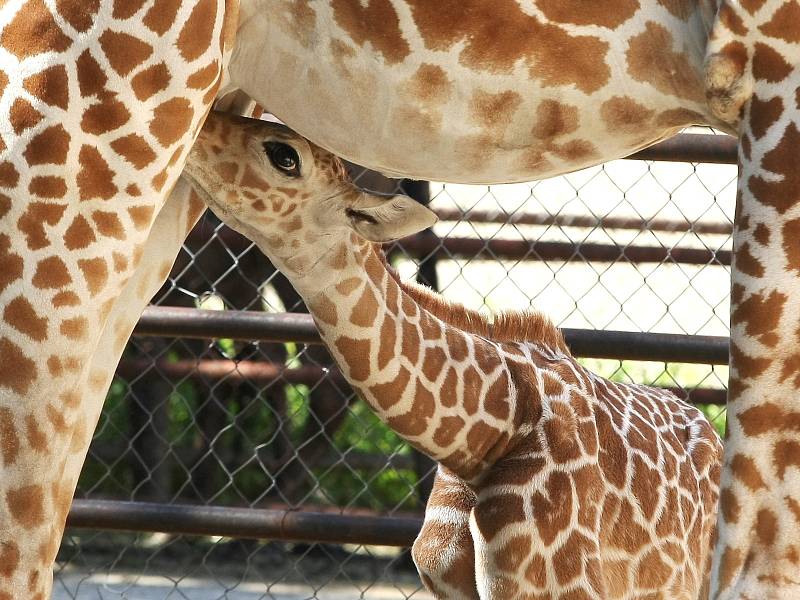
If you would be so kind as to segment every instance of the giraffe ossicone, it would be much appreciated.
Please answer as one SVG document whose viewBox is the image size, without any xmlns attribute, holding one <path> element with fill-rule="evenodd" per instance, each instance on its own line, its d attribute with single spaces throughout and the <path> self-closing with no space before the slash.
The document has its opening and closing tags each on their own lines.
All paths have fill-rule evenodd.
<svg viewBox="0 0 800 600">
<path fill-rule="evenodd" d="M 594 375 L 574 361 L 557 328 L 538 313 L 501 314 L 493 321 L 415 285 L 401 282 L 385 261 L 379 244 L 427 228 L 437 221 L 433 212 L 406 197 L 376 198 L 352 186 L 337 158 L 282 126 L 211 113 L 186 163 L 185 175 L 208 205 L 229 225 L 254 241 L 304 298 L 333 357 L 352 386 L 387 425 L 440 464 L 422 530 L 412 552 L 425 585 L 439 599 L 588 598 L 663 598 L 693 600 L 707 595 L 722 448 L 718 436 L 701 412 L 664 390 L 615 383 Z"/>
</svg>

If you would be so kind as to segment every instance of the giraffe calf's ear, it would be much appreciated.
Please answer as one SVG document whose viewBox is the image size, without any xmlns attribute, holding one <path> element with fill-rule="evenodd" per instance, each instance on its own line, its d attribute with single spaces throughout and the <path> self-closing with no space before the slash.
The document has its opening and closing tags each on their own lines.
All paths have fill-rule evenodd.
<svg viewBox="0 0 800 600">
<path fill-rule="evenodd" d="M 387 242 L 405 237 L 431 227 L 438 219 L 435 213 L 426 207 L 406 196 L 400 195 L 389 198 L 382 198 L 366 194 L 362 194 L 359 198 L 348 205 L 344 210 L 350 227 L 365 239 L 377 242 Z"/>
</svg>

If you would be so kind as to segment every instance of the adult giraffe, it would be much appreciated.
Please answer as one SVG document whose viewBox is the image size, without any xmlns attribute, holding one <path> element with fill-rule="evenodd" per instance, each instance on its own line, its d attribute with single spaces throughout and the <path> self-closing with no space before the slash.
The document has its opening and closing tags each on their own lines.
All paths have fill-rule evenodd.
<svg viewBox="0 0 800 600">
<path fill-rule="evenodd" d="M 693 123 L 712 125 L 740 138 L 740 169 L 732 276 L 731 369 L 727 444 L 711 596 L 715 598 L 800 598 L 800 545 L 800 442 L 796 438 L 798 417 L 794 401 L 800 381 L 800 284 L 800 205 L 800 3 L 796 0 L 610 0 L 590 3 L 577 0 L 333 0 L 321 1 L 251 0 L 243 2 L 238 44 L 230 66 L 230 80 L 304 136 L 349 160 L 393 175 L 470 183 L 509 182 L 542 178 L 628 154 Z"/>
<path fill-rule="evenodd" d="M 580 2 L 489 0 L 430 2 L 423 0 L 244 0 L 237 51 L 232 59 L 228 89 L 241 88 L 303 134 L 343 156 L 393 174 L 458 181 L 516 181 L 552 175 L 627 154 L 692 122 L 707 122 L 736 134 L 742 128 L 745 169 L 741 214 L 736 240 L 733 389 L 737 414 L 759 406 L 753 390 L 769 383 L 772 402 L 743 428 L 733 415 L 727 492 L 723 497 L 724 598 L 743 585 L 772 595 L 793 590 L 790 537 L 769 524 L 795 505 L 778 505 L 783 496 L 799 497 L 785 457 L 792 458 L 791 440 L 776 445 L 761 416 L 791 413 L 795 359 L 771 362 L 757 354 L 793 356 L 792 341 L 776 334 L 792 330 L 799 309 L 785 265 L 791 264 L 791 217 L 798 186 L 789 149 L 796 138 L 796 1 L 749 0 L 740 7 L 688 0 L 616 0 L 584 7 Z M 0 465 L 0 598 L 46 597 L 50 586 L 48 573 L 80 465 L 110 377 L 136 315 L 162 278 L 197 207 L 182 184 L 161 208 L 216 85 L 216 70 L 225 58 L 211 40 L 223 39 L 221 15 L 232 16 L 235 2 L 218 0 L 8 0 L 0 6 L 0 186 Z M 743 450 L 743 434 L 762 435 L 769 445 L 756 456 Z M 174 118 L 181 97 L 190 104 L 189 124 Z M 711 30 L 716 43 L 706 74 L 703 66 Z M 713 111 L 705 104 L 705 78 L 710 84 Z M 765 275 L 782 291 L 763 290 Z M 767 494 L 772 483 L 781 483 L 781 494 Z M 770 463 L 774 449 L 783 460 Z M 190 22 L 195 31 L 180 36 Z"/>
</svg>

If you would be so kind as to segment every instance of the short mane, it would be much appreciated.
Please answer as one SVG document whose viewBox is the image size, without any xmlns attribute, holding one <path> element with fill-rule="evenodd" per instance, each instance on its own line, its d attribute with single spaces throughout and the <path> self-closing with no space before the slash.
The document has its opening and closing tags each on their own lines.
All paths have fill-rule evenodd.
<svg viewBox="0 0 800 600">
<path fill-rule="evenodd" d="M 459 303 L 449 301 L 442 295 L 426 286 L 414 282 L 402 281 L 394 268 L 389 264 L 380 248 L 376 248 L 378 255 L 382 257 L 386 269 L 403 291 L 407 294 L 423 309 L 442 321 L 462 331 L 479 335 L 496 342 L 533 342 L 553 350 L 557 350 L 569 355 L 569 350 L 561 332 L 548 317 L 535 310 L 523 311 L 506 311 L 498 313 L 492 321 L 478 311 L 466 307 Z"/>
</svg>

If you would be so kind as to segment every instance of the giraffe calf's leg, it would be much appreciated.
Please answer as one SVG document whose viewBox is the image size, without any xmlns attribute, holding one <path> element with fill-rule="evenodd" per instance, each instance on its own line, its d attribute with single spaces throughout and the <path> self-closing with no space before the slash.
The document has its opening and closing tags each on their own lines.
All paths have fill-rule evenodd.
<svg viewBox="0 0 800 600">
<path fill-rule="evenodd" d="M 440 467 L 437 473 L 426 511 L 424 525 L 412 548 L 412 556 L 425 586 L 439 600 L 478 600 L 478 595 L 475 580 L 475 560 L 474 547 L 469 528 L 469 519 L 475 500 L 474 492 L 461 480 Z"/>
</svg>

